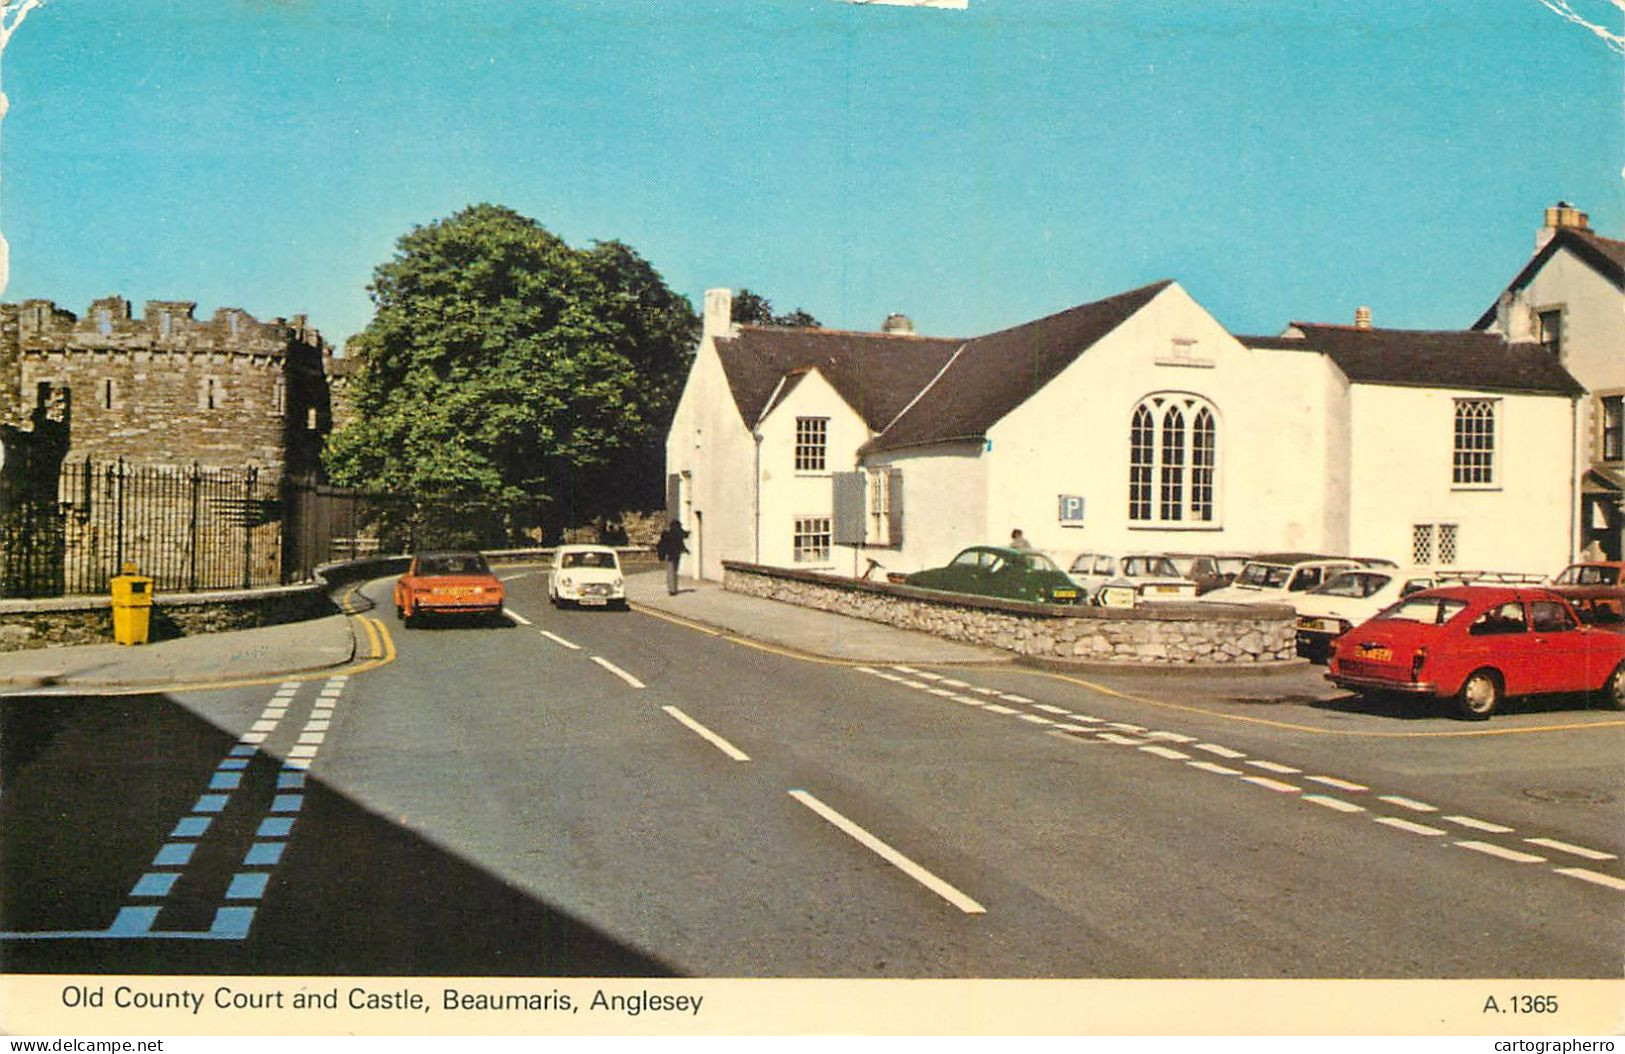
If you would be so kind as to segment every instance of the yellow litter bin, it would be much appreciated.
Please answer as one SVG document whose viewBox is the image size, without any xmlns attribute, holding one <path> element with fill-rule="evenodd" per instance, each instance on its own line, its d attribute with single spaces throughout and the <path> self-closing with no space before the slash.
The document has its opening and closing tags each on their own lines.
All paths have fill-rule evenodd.
<svg viewBox="0 0 1625 1054">
<path fill-rule="evenodd" d="M 136 564 L 124 563 L 121 574 L 111 578 L 111 601 L 115 642 L 124 645 L 144 644 L 148 642 L 153 579 L 136 573 Z"/>
</svg>

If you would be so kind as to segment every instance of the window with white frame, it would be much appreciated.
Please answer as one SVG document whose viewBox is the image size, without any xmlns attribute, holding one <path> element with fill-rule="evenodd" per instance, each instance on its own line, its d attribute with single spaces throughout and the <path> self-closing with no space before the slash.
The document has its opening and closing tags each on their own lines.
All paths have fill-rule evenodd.
<svg viewBox="0 0 1625 1054">
<path fill-rule="evenodd" d="M 891 491 L 891 471 L 882 467 L 868 472 L 868 544 L 885 546 L 891 544 L 890 533 Z"/>
<path fill-rule="evenodd" d="M 832 522 L 830 516 L 816 517 L 799 517 L 794 520 L 793 548 L 795 563 L 826 562 L 830 559 L 832 540 Z"/>
<path fill-rule="evenodd" d="M 824 472 L 827 466 L 828 417 L 797 417 L 794 456 L 794 467 L 796 472 Z"/>
<path fill-rule="evenodd" d="M 1200 397 L 1184 393 L 1157 393 L 1140 402 L 1132 412 L 1129 439 L 1129 520 L 1135 523 L 1207 525 L 1217 521 L 1217 416 L 1212 406 Z"/>
<path fill-rule="evenodd" d="M 1496 418 L 1497 399 L 1457 399 L 1454 404 L 1453 483 L 1458 486 L 1489 486 L 1495 484 Z"/>
</svg>

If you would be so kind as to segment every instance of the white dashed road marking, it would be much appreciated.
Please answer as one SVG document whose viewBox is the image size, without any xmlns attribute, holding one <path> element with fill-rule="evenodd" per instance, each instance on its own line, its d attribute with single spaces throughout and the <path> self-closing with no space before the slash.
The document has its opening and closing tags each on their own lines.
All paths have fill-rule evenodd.
<svg viewBox="0 0 1625 1054">
<path fill-rule="evenodd" d="M 1489 843 L 1477 841 L 1458 841 L 1456 845 L 1512 862 L 1525 863 L 1536 863 L 1545 862 L 1546 858 L 1532 854 L 1511 850 Z"/>
<path fill-rule="evenodd" d="M 1594 850 L 1549 838 L 1525 838 L 1527 843 L 1597 861 L 1617 859 L 1616 855 L 1609 853 Z"/>
<path fill-rule="evenodd" d="M 1425 836 L 1437 836 L 1447 833 L 1441 829 L 1394 817 L 1375 817 L 1375 822 L 1401 830 Z"/>
<path fill-rule="evenodd" d="M 1293 767 L 1269 761 L 1259 760 L 1250 760 L 1245 763 L 1251 766 L 1280 774 L 1298 774 L 1302 770 Z"/>
<path fill-rule="evenodd" d="M 1242 781 L 1250 783 L 1281 793 L 1299 793 L 1300 787 L 1265 777 L 1245 776 Z"/>
<path fill-rule="evenodd" d="M 1237 759 L 1246 757 L 1244 752 L 1237 751 L 1219 745 L 1208 743 L 1197 743 L 1194 748 L 1229 759 Z"/>
<path fill-rule="evenodd" d="M 522 626 L 529 626 L 534 623 L 511 609 L 504 607 L 502 613 L 516 623 Z"/>
<path fill-rule="evenodd" d="M 1142 751 L 1162 758 L 1174 760 L 1188 760 L 1190 755 L 1167 747 L 1148 745 L 1137 748 Z"/>
<path fill-rule="evenodd" d="M 559 645 L 571 650 L 580 650 L 580 646 L 553 633 L 545 630 L 539 631 L 541 635 Z"/>
<path fill-rule="evenodd" d="M 1616 877 L 1582 868 L 1556 868 L 1554 872 L 1618 890 L 1625 891 L 1625 881 Z"/>
<path fill-rule="evenodd" d="M 1363 812 L 1365 807 L 1326 795 L 1316 794 L 1305 794 L 1302 800 L 1346 813 Z"/>
<path fill-rule="evenodd" d="M 804 790 L 791 790 L 789 794 L 799 802 L 879 856 L 968 915 L 985 913 L 986 909 L 976 901 L 914 862 Z"/>
<path fill-rule="evenodd" d="M 726 740 L 691 718 L 676 706 L 665 705 L 662 710 L 712 744 L 733 760 L 739 762 L 750 761 L 749 757 Z"/>
<path fill-rule="evenodd" d="M 621 679 L 633 688 L 642 689 L 647 686 L 635 677 L 603 657 L 595 655 L 591 657 L 593 662 Z"/>
<path fill-rule="evenodd" d="M 1491 833 L 1507 834 L 1513 832 L 1514 828 L 1462 815 L 1449 815 L 1444 817 L 1445 820 L 1466 827 Z"/>
<path fill-rule="evenodd" d="M 1436 806 L 1398 795 L 1383 795 L 1379 800 L 1417 812 L 1437 812 L 1438 810 Z"/>
<path fill-rule="evenodd" d="M 1310 775 L 1305 779 L 1338 789 L 1353 792 L 1361 792 L 1369 790 L 1367 786 L 1333 777 L 1317 775 Z"/>
<path fill-rule="evenodd" d="M 1233 776 L 1240 776 L 1242 771 L 1212 762 L 1202 761 L 1193 761 L 1189 763 L 1191 767 L 1205 771 L 1222 775 Z"/>
</svg>

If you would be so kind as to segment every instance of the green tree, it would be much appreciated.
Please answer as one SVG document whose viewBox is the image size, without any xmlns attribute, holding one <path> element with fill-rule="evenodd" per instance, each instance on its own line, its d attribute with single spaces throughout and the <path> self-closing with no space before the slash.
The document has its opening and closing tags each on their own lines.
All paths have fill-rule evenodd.
<svg viewBox="0 0 1625 1054">
<path fill-rule="evenodd" d="M 433 500 L 447 521 L 431 532 L 433 544 L 495 544 L 530 526 L 549 532 L 632 508 L 654 508 L 662 502 L 660 449 L 692 351 L 699 321 L 687 300 L 668 289 L 658 273 L 630 247 L 614 241 L 576 250 L 532 220 L 502 206 L 479 204 L 403 235 L 393 258 L 376 269 L 369 289 L 376 314 L 353 344 L 363 363 L 353 386 L 354 422 L 330 439 L 323 460 L 336 483 L 405 492 Z"/>
<path fill-rule="evenodd" d="M 820 327 L 821 323 L 809 313 L 799 307 L 787 314 L 775 314 L 771 300 L 743 287 L 733 299 L 730 320 L 737 323 L 772 326 L 814 328 Z"/>
</svg>

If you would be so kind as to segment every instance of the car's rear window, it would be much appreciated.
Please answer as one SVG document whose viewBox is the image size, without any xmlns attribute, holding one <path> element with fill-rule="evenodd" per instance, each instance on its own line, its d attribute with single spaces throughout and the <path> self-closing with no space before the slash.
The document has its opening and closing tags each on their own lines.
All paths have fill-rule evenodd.
<svg viewBox="0 0 1625 1054">
<path fill-rule="evenodd" d="M 1347 572 L 1338 575 L 1329 582 L 1311 591 L 1317 595 L 1364 599 L 1371 596 L 1390 581 L 1391 576 L 1372 572 Z"/>
<path fill-rule="evenodd" d="M 1620 578 L 1619 568 L 1600 566 L 1574 565 L 1565 570 L 1557 579 L 1557 584 L 1580 585 L 1618 585 Z"/>
<path fill-rule="evenodd" d="M 1468 607 L 1465 601 L 1438 597 L 1411 597 L 1403 600 L 1383 610 L 1374 619 L 1384 621 L 1400 621 L 1442 625 L 1458 615 Z"/>
<path fill-rule="evenodd" d="M 450 555 L 418 558 L 417 574 L 425 576 L 490 574 L 490 569 L 484 558 L 478 554 L 454 554 Z"/>
<path fill-rule="evenodd" d="M 1238 578 L 1240 584 L 1263 588 L 1276 589 L 1284 588 L 1291 574 L 1291 567 L 1258 563 L 1249 563 L 1242 570 Z"/>
<path fill-rule="evenodd" d="M 576 552 L 563 554 L 562 566 L 566 568 L 602 568 L 611 569 L 616 566 L 616 559 L 615 554 L 607 552 Z"/>
</svg>

